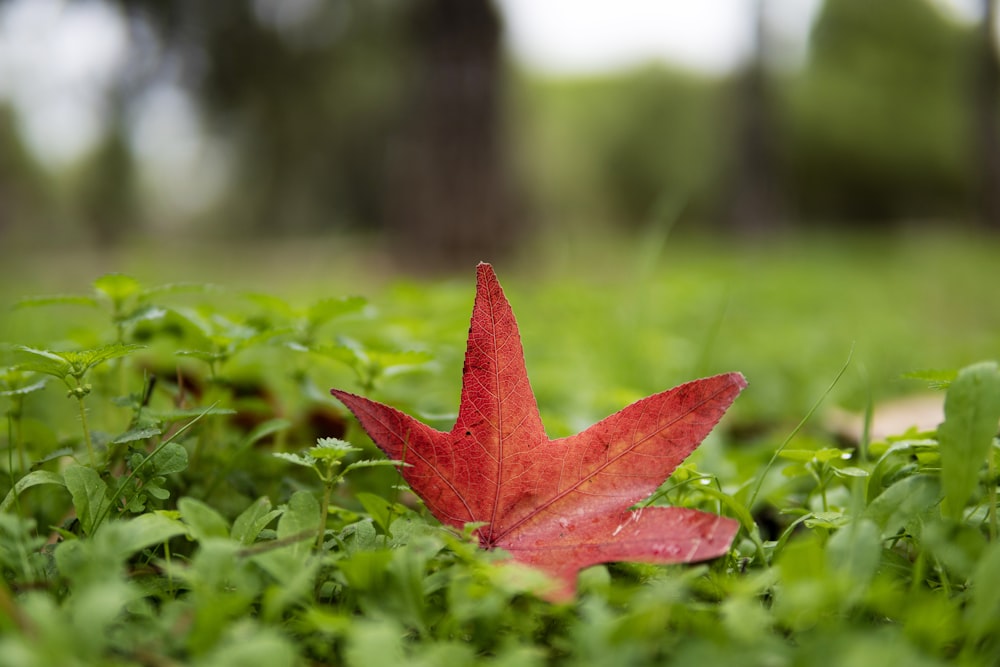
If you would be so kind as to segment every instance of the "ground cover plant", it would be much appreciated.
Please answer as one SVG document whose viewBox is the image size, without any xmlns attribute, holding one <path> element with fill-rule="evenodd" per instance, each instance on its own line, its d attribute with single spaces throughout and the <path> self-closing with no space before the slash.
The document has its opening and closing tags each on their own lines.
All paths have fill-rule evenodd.
<svg viewBox="0 0 1000 667">
<path fill-rule="evenodd" d="M 399 284 L 371 300 L 325 294 L 311 301 L 200 284 L 151 285 L 121 274 L 105 275 L 67 296 L 21 298 L 4 314 L 0 406 L 5 412 L 0 489 L 0 665 L 339 664 L 357 665 L 440 664 L 838 664 L 899 660 L 914 664 L 994 664 L 1000 652 L 1000 549 L 997 545 L 997 424 L 1000 417 L 1000 374 L 994 361 L 970 361 L 951 371 L 915 372 L 910 386 L 930 386 L 945 396 L 945 420 L 937 430 L 901 432 L 883 441 L 839 442 L 820 427 L 821 403 L 837 397 L 864 410 L 856 389 L 858 357 L 878 371 L 859 339 L 854 353 L 829 341 L 801 343 L 796 364 L 761 363 L 753 351 L 782 347 L 742 322 L 747 305 L 737 292 L 719 319 L 692 311 L 693 274 L 674 273 L 680 289 L 667 300 L 661 280 L 636 281 L 637 298 L 621 305 L 628 330 L 552 322 L 595 307 L 586 283 L 566 282 L 545 287 L 532 299 L 522 285 L 508 290 L 516 309 L 542 421 L 551 437 L 569 436 L 642 395 L 719 370 L 743 370 L 751 385 L 703 446 L 640 506 L 673 506 L 728 516 L 740 525 L 731 549 L 702 564 L 615 563 L 582 570 L 575 599 L 554 603 L 542 598 L 543 574 L 503 564 L 504 554 L 480 549 L 473 531 L 442 528 L 327 388 L 349 387 L 443 429 L 454 423 L 472 282 L 468 280 L 429 285 Z M 750 345 L 718 351 L 734 326 Z M 804 315 L 794 284 L 782 298 L 792 314 Z M 568 368 L 545 373 L 545 356 Z M 663 326 L 682 316 L 694 329 Z M 641 376 L 642 364 L 654 367 L 656 379 Z"/>
</svg>

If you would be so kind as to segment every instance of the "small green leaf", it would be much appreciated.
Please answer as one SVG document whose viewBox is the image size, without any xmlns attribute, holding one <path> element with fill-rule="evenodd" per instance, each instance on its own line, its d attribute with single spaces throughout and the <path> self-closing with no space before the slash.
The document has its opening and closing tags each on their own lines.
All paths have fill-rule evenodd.
<svg viewBox="0 0 1000 667">
<path fill-rule="evenodd" d="M 254 303 L 262 308 L 270 314 L 276 314 L 289 319 L 295 316 L 294 309 L 285 300 L 270 294 L 262 293 L 249 293 L 242 295 L 248 300 Z"/>
<path fill-rule="evenodd" d="M 933 520 L 923 524 L 920 533 L 921 546 L 950 574 L 964 581 L 969 578 L 987 547 L 986 537 L 978 526 L 946 520 Z"/>
<path fill-rule="evenodd" d="M 66 378 L 72 369 L 70 363 L 62 356 L 56 352 L 23 346 L 17 346 L 16 350 L 21 353 L 21 358 L 18 362 L 18 369 L 25 370 L 51 375 L 61 379 Z"/>
<path fill-rule="evenodd" d="M 60 459 L 64 457 L 73 455 L 73 448 L 69 447 L 60 447 L 48 453 L 34 463 L 37 465 L 42 465 Z"/>
<path fill-rule="evenodd" d="M 883 490 L 884 477 L 891 471 L 891 463 L 904 457 L 918 458 L 930 452 L 937 452 L 939 447 L 938 441 L 929 439 L 909 439 L 895 442 L 885 450 L 870 471 L 867 485 L 866 498 L 869 503 Z"/>
<path fill-rule="evenodd" d="M 401 460 L 389 459 L 365 459 L 350 464 L 343 470 L 343 476 L 354 470 L 362 468 L 383 467 L 391 467 L 410 466 Z"/>
<path fill-rule="evenodd" d="M 807 515 L 802 519 L 805 526 L 811 528 L 838 529 L 847 525 L 850 520 L 843 512 L 835 511 L 828 511 L 824 512 L 817 512 Z"/>
<path fill-rule="evenodd" d="M 391 503 L 381 496 L 365 492 L 358 492 L 355 497 L 361 504 L 374 521 L 384 532 L 388 533 L 390 526 L 393 507 Z"/>
<path fill-rule="evenodd" d="M 8 512 L 13 505 L 16 498 L 25 490 L 34 486 L 50 484 L 52 485 L 67 486 L 63 477 L 55 473 L 43 470 L 35 470 L 27 474 L 18 480 L 11 490 L 0 504 L 0 512 Z"/>
<path fill-rule="evenodd" d="M 24 396 L 33 393 L 42 389 L 47 385 L 47 378 L 43 378 L 33 383 L 19 386 L 14 385 L 11 389 L 0 390 L 0 397 L 5 397 Z M 5 382 L 3 386 L 13 386 Z M 25 375 L 30 375 L 26 373 Z"/>
<path fill-rule="evenodd" d="M 244 441 L 244 446 L 249 446 L 275 433 L 289 428 L 292 424 L 288 419 L 280 418 L 274 418 L 266 421 L 258 425 L 249 433 Z"/>
<path fill-rule="evenodd" d="M 832 471 L 836 476 L 843 478 L 863 478 L 868 476 L 868 471 L 855 466 L 846 466 L 842 468 L 834 467 L 833 466 Z"/>
<path fill-rule="evenodd" d="M 308 308 L 307 315 L 310 325 L 314 327 L 332 319 L 361 311 L 367 303 L 366 299 L 359 297 L 345 297 L 324 299 L 313 304 Z"/>
<path fill-rule="evenodd" d="M 945 500 L 944 509 L 947 515 L 956 519 L 961 518 L 965 505 L 978 486 L 978 478 L 991 444 L 1000 424 L 1000 370 L 995 362 L 983 362 L 962 369 L 948 390 L 945 400 L 945 420 L 938 429 L 938 437 L 940 442 L 941 474 Z"/>
<path fill-rule="evenodd" d="M 314 468 L 316 467 L 317 460 L 310 456 L 304 454 L 285 452 L 273 452 L 272 456 L 293 464 L 305 467 Z"/>
<path fill-rule="evenodd" d="M 215 537 L 225 538 L 229 536 L 229 527 L 225 519 L 215 510 L 200 500 L 189 497 L 182 497 L 178 502 L 178 509 L 184 522 L 190 526 L 191 535 L 200 542 Z"/>
<path fill-rule="evenodd" d="M 169 311 L 161 307 L 150 305 L 144 305 L 122 316 L 116 320 L 119 325 L 126 326 L 130 326 L 140 322 L 159 320 L 165 318 Z"/>
<path fill-rule="evenodd" d="M 312 351 L 326 357 L 343 363 L 354 369 L 359 369 L 367 362 L 366 358 L 354 347 L 344 344 L 323 344 L 311 348 Z"/>
<path fill-rule="evenodd" d="M 281 510 L 272 509 L 271 500 L 263 496 L 253 503 L 234 520 L 230 537 L 246 546 L 254 543 L 264 528 L 275 518 L 282 514 Z"/>
<path fill-rule="evenodd" d="M 170 497 L 170 492 L 161 486 L 160 485 L 165 481 L 163 477 L 157 476 L 147 481 L 147 482 L 142 488 L 142 492 L 148 496 L 161 501 L 165 500 Z"/>
<path fill-rule="evenodd" d="M 278 523 L 277 534 L 279 539 L 295 536 L 307 531 L 315 531 L 319 525 L 320 517 L 320 506 L 313 494 L 303 491 L 298 491 L 291 496 L 288 506 Z M 311 544 L 307 539 L 298 544 L 296 551 L 307 551 Z"/>
<path fill-rule="evenodd" d="M 116 304 L 120 304 L 127 298 L 137 295 L 141 289 L 140 283 L 136 279 L 123 274 L 113 273 L 104 275 L 94 281 L 93 286 L 96 291 L 109 299 Z"/>
<path fill-rule="evenodd" d="M 385 546 L 384 536 L 379 536 L 372 519 L 366 518 L 357 521 L 345 527 L 342 532 L 342 538 L 350 538 L 347 542 L 348 553 L 354 553 L 358 551 L 369 551 L 379 549 Z"/>
<path fill-rule="evenodd" d="M 185 534 L 187 530 L 186 526 L 178 520 L 162 512 L 149 512 L 124 522 L 128 529 L 122 532 L 126 539 L 121 543 L 122 555 L 127 556 L 140 550 L 154 545 L 163 543 L 175 536 Z"/>
<path fill-rule="evenodd" d="M 893 536 L 910 521 L 936 504 L 940 499 L 940 486 L 936 478 L 926 475 L 914 475 L 905 478 L 889 487 L 872 501 L 863 513 L 863 517 L 872 521 L 880 528 L 884 537 Z"/>
<path fill-rule="evenodd" d="M 97 522 L 101 517 L 105 516 L 111 505 L 111 501 L 108 495 L 108 487 L 97 472 L 91 468 L 78 465 L 74 465 L 67 468 L 63 473 L 65 484 L 72 497 L 73 505 L 85 533 L 91 535 L 97 530 Z"/>
<path fill-rule="evenodd" d="M 927 383 L 930 388 L 937 389 L 947 389 L 957 376 L 956 370 L 932 370 L 928 369 L 915 371 L 903 374 L 903 378 L 923 381 Z"/>
<path fill-rule="evenodd" d="M 360 448 L 354 447 L 351 443 L 335 438 L 327 437 L 317 439 L 317 444 L 308 450 L 308 454 L 317 460 L 338 461 L 342 459 L 351 452 L 361 451 Z"/>
<path fill-rule="evenodd" d="M 317 439 L 316 449 L 317 448 L 332 450 L 337 450 L 346 452 L 357 451 L 361 449 L 354 446 L 349 442 L 338 438 L 330 437 L 321 437 Z"/>
<path fill-rule="evenodd" d="M 86 372 L 105 361 L 126 356 L 146 347 L 144 345 L 116 343 L 104 346 L 76 351 L 69 351 L 56 354 L 71 365 L 69 373 L 75 377 L 82 377 Z"/>
<path fill-rule="evenodd" d="M 839 572 L 848 576 L 856 587 L 867 586 L 875 574 L 881 560 L 881 539 L 878 526 L 868 519 L 861 519 L 835 532 L 827 543 L 826 548 L 828 566 L 832 572 Z"/>
<path fill-rule="evenodd" d="M 825 463 L 838 460 L 846 460 L 850 458 L 851 454 L 850 450 L 834 448 L 823 448 L 815 451 L 815 457 L 818 462 Z"/>
<path fill-rule="evenodd" d="M 111 444 L 123 444 L 140 440 L 144 440 L 161 434 L 162 432 L 158 427 L 148 427 L 146 428 L 133 428 L 118 436 L 111 441 Z"/>
<path fill-rule="evenodd" d="M 369 591 L 381 588 L 386 576 L 386 570 L 392 559 L 392 551 L 380 548 L 384 546 L 378 541 L 370 520 L 356 523 L 355 539 L 349 543 L 349 557 L 338 562 L 338 566 L 351 588 L 361 591 Z"/>
<path fill-rule="evenodd" d="M 180 472 L 186 469 L 188 465 L 188 454 L 186 448 L 175 442 L 169 442 L 158 449 L 153 456 L 150 463 L 151 469 L 146 472 L 146 476 L 158 475 L 163 476 Z"/>
<path fill-rule="evenodd" d="M 285 586 L 305 583 L 298 577 L 301 573 L 311 582 L 319 563 L 317 560 L 304 561 L 316 540 L 321 515 L 319 504 L 311 493 L 300 491 L 293 494 L 279 520 L 276 532 L 278 540 L 284 542 L 279 548 L 266 551 L 255 556 L 254 561 Z"/>
<path fill-rule="evenodd" d="M 1000 595 L 996 595 L 1000 588 L 1000 542 L 994 542 L 986 551 L 981 558 L 970 580 L 971 590 L 970 603 L 966 611 L 966 618 L 970 628 L 970 633 L 973 638 L 978 639 L 1000 631 Z"/>
</svg>

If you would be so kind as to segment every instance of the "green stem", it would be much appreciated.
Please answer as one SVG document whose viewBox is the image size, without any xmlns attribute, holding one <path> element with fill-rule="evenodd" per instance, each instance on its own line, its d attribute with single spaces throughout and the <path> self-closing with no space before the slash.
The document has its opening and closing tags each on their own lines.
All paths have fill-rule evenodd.
<svg viewBox="0 0 1000 667">
<path fill-rule="evenodd" d="M 386 521 L 387 530 L 392 523 L 393 519 L 393 514 L 398 503 L 401 489 L 401 485 L 397 484 L 393 486 L 393 491 Z M 401 460 L 397 469 L 397 472 L 402 479 L 402 470 L 406 465 L 406 458 L 408 447 L 410 431 L 408 430 L 404 439 L 404 443 Z"/>
<path fill-rule="evenodd" d="M 168 594 L 172 597 L 176 595 L 175 585 L 173 575 L 174 570 L 173 569 L 171 559 L 171 552 L 168 540 L 163 543 L 164 549 L 164 559 L 167 566 L 166 569 L 168 584 Z"/>
<path fill-rule="evenodd" d="M 751 511 L 763 484 L 765 478 L 781 453 L 811 418 L 818 409 L 827 396 L 834 388 L 848 368 L 852 360 L 854 349 L 853 344 L 847 359 L 834 379 L 801 420 L 775 451 L 763 470 L 758 475 L 746 506 Z"/>
<path fill-rule="evenodd" d="M 24 444 L 22 418 L 24 400 L 22 396 L 17 396 L 12 400 L 13 406 L 13 411 L 8 413 L 8 439 L 15 443 L 18 452 L 21 472 L 25 474 L 28 470 L 28 460 Z"/>
<path fill-rule="evenodd" d="M 79 395 L 77 397 L 80 414 L 80 418 L 84 434 L 84 438 L 90 460 L 91 466 L 96 466 L 96 458 L 89 429 L 83 397 Z"/>
<path fill-rule="evenodd" d="M 8 448 L 8 470 L 12 491 L 16 486 L 16 479 L 13 462 L 13 447 L 10 446 L 13 440 L 13 421 L 14 417 L 12 412 L 7 412 Z M 20 474 L 26 474 L 27 470 L 23 462 L 24 461 L 23 450 L 21 453 L 22 464 Z M 18 497 L 15 494 L 15 499 Z"/>
<path fill-rule="evenodd" d="M 321 507 L 321 512 L 320 521 L 317 530 L 316 546 L 317 550 L 321 551 L 323 547 L 323 543 L 327 521 L 329 507 L 331 500 L 332 492 L 335 480 L 324 480 L 324 492 Z"/>
</svg>

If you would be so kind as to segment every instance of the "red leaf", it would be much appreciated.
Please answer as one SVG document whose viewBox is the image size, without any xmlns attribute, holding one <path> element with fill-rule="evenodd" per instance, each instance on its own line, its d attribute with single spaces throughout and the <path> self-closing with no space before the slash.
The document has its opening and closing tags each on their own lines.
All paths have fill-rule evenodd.
<svg viewBox="0 0 1000 667">
<path fill-rule="evenodd" d="M 574 436 L 553 440 L 546 437 L 526 372 L 520 338 L 512 310 L 489 264 L 481 263 L 464 367 L 461 401 L 457 422 L 451 432 L 440 432 L 393 408 L 334 388 L 331 392 L 353 412 L 372 439 L 389 457 L 406 462 L 402 476 L 440 522 L 461 529 L 468 522 L 485 522 L 476 532 L 483 548 L 502 548 L 518 561 L 538 567 L 555 577 L 560 587 L 548 597 L 559 600 L 573 597 L 578 570 L 598 563 L 625 560 L 653 563 L 677 563 L 711 559 L 726 553 L 739 525 L 736 521 L 696 510 L 668 507 L 628 508 L 648 497 L 703 440 L 747 383 L 739 372 L 697 380 L 640 400 Z"/>
</svg>

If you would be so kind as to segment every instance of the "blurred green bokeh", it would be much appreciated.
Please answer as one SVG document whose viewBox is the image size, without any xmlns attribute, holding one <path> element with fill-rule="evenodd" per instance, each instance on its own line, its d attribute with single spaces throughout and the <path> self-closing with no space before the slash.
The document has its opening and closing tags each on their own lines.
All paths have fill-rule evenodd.
<svg viewBox="0 0 1000 667">
<path fill-rule="evenodd" d="M 0 243 L 3 255 L 34 249 L 124 246 L 162 241 L 351 234 L 388 248 L 397 266 L 423 272 L 466 267 L 475 259 L 509 257 L 561 233 L 632 234 L 653 224 L 676 223 L 679 233 L 767 236 L 802 228 L 899 230 L 916 221 L 946 227 L 1000 228 L 1000 78 L 997 74 L 995 0 L 983 0 L 980 24 L 961 22 L 932 0 L 827 0 L 821 4 L 802 63 L 785 63 L 766 0 L 756 2 L 756 49 L 738 71 L 716 76 L 656 64 L 589 77 L 557 77 L 526 70 L 503 51 L 503 4 L 446 0 L 300 2 L 290 6 L 246 0 L 206 3 L 118 0 L 89 3 L 51 0 L 56 10 L 99 9 L 124 25 L 126 58 L 91 95 L 101 96 L 103 138 L 82 159 L 57 166 L 38 161 L 23 137 L 25 107 L 0 101 Z M 149 153 L 148 118 L 172 104 L 193 110 L 193 159 L 169 176 Z M 0 18 L 6 20 L 29 5 L 21 0 L 2 0 Z"/>
</svg>

